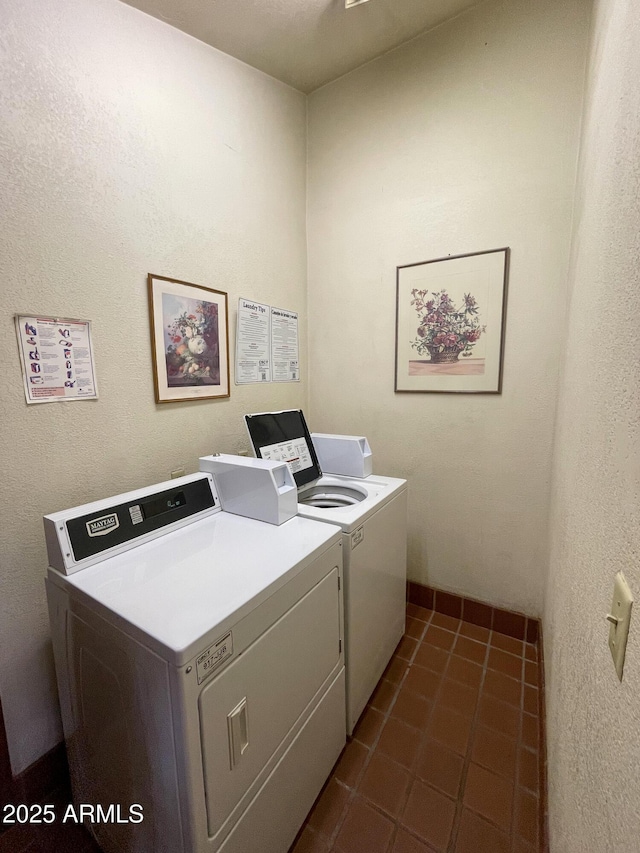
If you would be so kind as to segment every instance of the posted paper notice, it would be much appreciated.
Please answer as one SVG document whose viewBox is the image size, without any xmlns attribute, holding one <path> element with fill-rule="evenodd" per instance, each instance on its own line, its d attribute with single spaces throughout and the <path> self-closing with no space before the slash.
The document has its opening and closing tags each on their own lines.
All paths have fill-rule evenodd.
<svg viewBox="0 0 640 853">
<path fill-rule="evenodd" d="M 273 374 L 273 381 L 299 381 L 299 354 L 298 331 L 298 313 L 271 307 L 271 351 Z"/>
<path fill-rule="evenodd" d="M 90 321 L 21 315 L 16 315 L 15 320 L 19 351 L 22 365 L 26 400 L 28 404 L 45 402 L 96 399 L 98 395 L 96 380 Z"/>
<path fill-rule="evenodd" d="M 270 306 L 241 298 L 239 300 L 237 322 L 235 384 L 243 384 L 265 382 L 271 382 L 270 339 Z"/>
</svg>

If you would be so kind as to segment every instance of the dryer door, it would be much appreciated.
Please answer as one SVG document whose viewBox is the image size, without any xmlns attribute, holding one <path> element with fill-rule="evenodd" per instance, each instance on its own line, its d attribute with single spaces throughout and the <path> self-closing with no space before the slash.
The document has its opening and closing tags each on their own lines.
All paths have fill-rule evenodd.
<svg viewBox="0 0 640 853">
<path fill-rule="evenodd" d="M 209 836 L 213 837 L 220 832 L 218 843 L 229 833 L 312 710 L 340 664 L 340 620 L 338 570 L 334 568 L 201 692 L 199 701 L 200 721 Z"/>
</svg>

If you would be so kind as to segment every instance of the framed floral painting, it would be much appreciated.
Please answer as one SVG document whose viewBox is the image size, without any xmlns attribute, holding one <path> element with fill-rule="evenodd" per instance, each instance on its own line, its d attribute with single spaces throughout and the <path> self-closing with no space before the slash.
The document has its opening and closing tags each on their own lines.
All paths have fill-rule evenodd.
<svg viewBox="0 0 640 853">
<path fill-rule="evenodd" d="M 227 293 L 182 281 L 149 274 L 148 285 L 151 339 L 154 370 L 155 396 L 158 403 L 230 397 L 229 369 Z"/>
<path fill-rule="evenodd" d="M 509 258 L 509 247 L 448 257 L 397 267 L 395 391 L 400 392 L 481 393 L 501 393 Z"/>
</svg>

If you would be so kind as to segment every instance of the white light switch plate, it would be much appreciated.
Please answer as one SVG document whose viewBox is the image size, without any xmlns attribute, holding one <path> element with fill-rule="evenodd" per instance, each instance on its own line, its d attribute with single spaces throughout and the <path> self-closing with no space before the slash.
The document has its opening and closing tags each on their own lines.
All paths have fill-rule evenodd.
<svg viewBox="0 0 640 853">
<path fill-rule="evenodd" d="M 633 601 L 633 597 L 622 572 L 618 572 L 615 579 L 613 599 L 610 612 L 607 618 L 610 623 L 609 638 L 609 646 L 618 677 L 622 681 L 623 670 L 630 619 Z"/>
</svg>

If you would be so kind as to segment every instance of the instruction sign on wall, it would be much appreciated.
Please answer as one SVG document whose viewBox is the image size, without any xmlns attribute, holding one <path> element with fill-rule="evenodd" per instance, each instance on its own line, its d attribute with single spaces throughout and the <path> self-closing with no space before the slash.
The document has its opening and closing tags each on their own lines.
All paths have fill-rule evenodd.
<svg viewBox="0 0 640 853">
<path fill-rule="evenodd" d="M 96 399 L 98 395 L 96 380 L 90 321 L 28 315 L 16 315 L 15 320 L 18 344 L 23 373 L 26 400 L 28 404 L 45 402 Z"/>
<path fill-rule="evenodd" d="M 238 309 L 236 347 L 236 357 L 235 380 L 236 384 L 242 384 L 271 381 L 270 328 L 270 306 L 240 298 Z"/>
<path fill-rule="evenodd" d="M 237 385 L 250 383 L 299 381 L 299 355 L 298 316 L 297 312 L 276 308 L 240 297 L 238 307 L 236 345 L 235 381 Z"/>
<path fill-rule="evenodd" d="M 276 308 L 271 308 L 271 347 L 273 367 L 273 381 L 299 381 L 299 376 L 298 317 L 298 313 Z"/>
</svg>

